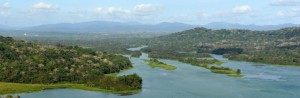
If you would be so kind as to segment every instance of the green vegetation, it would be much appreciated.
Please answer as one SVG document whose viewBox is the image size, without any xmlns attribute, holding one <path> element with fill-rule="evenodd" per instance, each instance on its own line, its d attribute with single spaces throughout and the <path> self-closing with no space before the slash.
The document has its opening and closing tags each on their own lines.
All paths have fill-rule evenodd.
<svg viewBox="0 0 300 98">
<path fill-rule="evenodd" d="M 231 69 L 220 66 L 225 62 L 222 62 L 212 58 L 212 56 L 206 53 L 195 53 L 187 52 L 189 53 L 184 52 L 178 53 L 180 52 L 171 51 L 167 51 L 151 50 L 151 48 L 146 48 L 142 50 L 145 52 L 147 52 L 151 55 L 148 55 L 153 58 L 159 58 L 168 59 L 177 60 L 181 62 L 190 64 L 195 66 L 202 67 L 209 70 L 214 73 L 223 74 L 225 74 L 232 77 L 242 77 L 241 72 L 240 70 L 238 75 L 237 73 L 238 72 Z M 214 66 L 212 65 L 216 65 L 219 67 Z M 153 61 L 155 61 L 154 59 Z"/>
<path fill-rule="evenodd" d="M 0 95 L 0 98 L 22 98 L 18 95 L 14 95 L 16 96 L 10 95 L 6 95 L 6 97 L 4 96 L 1 97 Z"/>
<path fill-rule="evenodd" d="M 228 58 L 232 60 L 246 61 L 251 62 L 264 63 L 268 64 L 285 65 L 292 65 L 299 66 L 300 64 L 300 48 L 298 49 L 290 49 L 292 50 L 286 49 L 282 49 L 266 51 L 257 51 L 240 54 L 224 54 L 224 57 Z"/>
<path fill-rule="evenodd" d="M 283 65 L 293 65 L 300 66 L 300 33 L 300 27 L 293 27 L 291 28 L 286 28 L 278 30 L 266 31 L 235 30 L 227 30 L 223 29 L 219 30 L 214 30 L 203 28 L 197 28 L 167 35 L 153 38 L 149 43 L 147 48 L 142 50 L 150 52 L 148 53 L 153 56 L 165 58 L 170 58 L 166 52 L 171 51 L 176 54 L 183 52 L 188 52 L 207 53 L 224 54 L 224 56 L 232 60 L 248 61 L 253 62 L 265 63 Z M 160 55 L 158 53 L 164 53 Z"/>
<path fill-rule="evenodd" d="M 156 50 L 150 50 L 149 48 L 145 48 L 141 50 L 150 54 L 148 55 L 153 58 L 171 59 L 174 60 L 189 58 L 197 58 L 208 59 L 212 59 L 212 56 L 206 53 L 188 53 L 172 51 Z"/>
<path fill-rule="evenodd" d="M 42 35 L 38 37 L 31 36 L 33 37 L 27 36 L 29 37 L 21 37 L 17 36 L 16 38 L 20 40 L 23 40 L 34 43 L 40 43 L 48 45 L 56 45 L 58 44 L 72 46 L 78 46 L 92 49 L 112 54 L 124 54 L 131 55 L 132 51 L 127 50 L 128 48 L 142 46 L 140 45 L 145 45 L 149 42 L 150 38 L 155 36 L 162 35 L 160 34 L 143 33 L 135 34 L 112 34 L 92 33 L 81 33 L 77 34 L 71 33 L 60 33 L 52 35 L 52 34 L 42 36 L 43 33 L 37 33 L 35 34 Z"/>
<path fill-rule="evenodd" d="M 83 84 L 90 87 L 115 91 L 140 90 L 142 83 L 142 79 L 136 74 L 118 77 L 112 76 L 105 76 L 105 74 L 115 73 L 125 69 L 131 68 L 132 65 L 128 58 L 118 55 L 112 55 L 89 49 L 82 48 L 77 46 L 65 46 L 61 45 L 51 46 L 45 46 L 37 44 L 27 43 L 23 41 L 17 41 L 9 37 L 4 37 L 0 36 L 0 74 L 0 81 L 3 82 L 15 83 L 34 84 L 57 84 L 66 83 L 79 84 Z M 6 92 L 14 92 L 14 90 L 10 91 L 9 88 Z"/>
<path fill-rule="evenodd" d="M 69 83 L 53 84 L 28 84 L 14 83 L 0 82 L 0 95 L 3 94 L 23 93 L 25 93 L 41 91 L 49 89 L 64 88 L 77 89 L 93 91 L 107 92 L 112 93 L 135 93 L 141 91 L 139 90 L 132 90 L 118 91 L 103 89 L 93 87 L 89 87 L 84 84 L 73 84 Z"/>
<path fill-rule="evenodd" d="M 174 70 L 177 68 L 175 66 L 169 65 L 159 61 L 156 59 L 152 59 L 148 60 L 144 60 L 144 61 L 149 63 L 147 64 L 153 68 L 157 67 L 162 68 L 166 70 Z"/>
<path fill-rule="evenodd" d="M 124 69 L 119 72 L 113 73 L 105 74 L 105 76 L 116 76 L 120 73 L 130 70 L 134 68 L 134 66 L 131 67 L 126 69 Z"/>
<path fill-rule="evenodd" d="M 232 53 L 230 54 L 235 54 L 233 53 L 237 54 L 241 54 L 243 51 L 243 49 L 239 48 L 218 48 L 220 49 L 213 50 L 212 53 L 215 54 L 222 55 Z"/>
<path fill-rule="evenodd" d="M 241 77 L 243 76 L 240 69 L 236 70 L 236 71 L 229 68 L 224 67 L 220 66 L 223 63 L 219 61 L 214 59 L 209 60 L 207 59 L 201 59 L 190 58 L 186 59 L 182 59 L 178 61 L 194 65 L 195 66 L 202 67 L 207 69 L 214 73 L 223 74 L 225 74 L 231 77 Z M 219 65 L 217 64 L 221 64 L 218 66 L 213 66 L 212 64 Z"/>
</svg>

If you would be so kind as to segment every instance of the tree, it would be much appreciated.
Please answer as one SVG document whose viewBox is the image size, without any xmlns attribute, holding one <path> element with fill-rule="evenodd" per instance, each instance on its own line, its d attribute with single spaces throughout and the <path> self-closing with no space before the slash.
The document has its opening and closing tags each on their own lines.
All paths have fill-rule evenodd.
<svg viewBox="0 0 300 98">
<path fill-rule="evenodd" d="M 241 74 L 241 70 L 239 69 L 237 69 L 236 74 L 240 75 Z"/>
<path fill-rule="evenodd" d="M 7 97 L 5 98 L 13 98 L 13 96 L 11 95 L 7 95 Z"/>
</svg>

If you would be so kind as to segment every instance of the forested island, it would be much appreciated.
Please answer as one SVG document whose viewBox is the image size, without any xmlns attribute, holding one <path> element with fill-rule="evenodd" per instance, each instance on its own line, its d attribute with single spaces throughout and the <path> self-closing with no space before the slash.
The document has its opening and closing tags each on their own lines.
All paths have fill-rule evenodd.
<svg viewBox="0 0 300 98">
<path fill-rule="evenodd" d="M 25 42 L 21 40 L 14 40 L 13 38 L 0 36 L 0 87 L 0 94 L 12 93 L 16 93 L 38 91 L 46 89 L 55 88 L 66 88 L 81 89 L 99 91 L 103 91 L 115 93 L 123 93 L 138 92 L 142 87 L 142 78 L 135 74 L 123 76 L 115 77 L 117 76 L 107 76 L 104 74 L 116 73 L 122 70 L 127 69 L 132 67 L 132 65 L 128 58 L 118 55 L 114 55 L 97 51 L 90 49 L 83 48 L 76 46 L 52 45 L 43 45 Z"/>
<path fill-rule="evenodd" d="M 177 68 L 175 66 L 169 65 L 162 62 L 156 59 L 153 59 L 153 58 L 149 60 L 143 60 L 148 63 L 148 65 L 152 67 L 153 68 L 157 67 L 162 68 L 166 70 L 174 70 Z"/>
<path fill-rule="evenodd" d="M 139 57 L 143 54 L 139 51 L 131 51 L 130 53 L 131 57 Z"/>
</svg>

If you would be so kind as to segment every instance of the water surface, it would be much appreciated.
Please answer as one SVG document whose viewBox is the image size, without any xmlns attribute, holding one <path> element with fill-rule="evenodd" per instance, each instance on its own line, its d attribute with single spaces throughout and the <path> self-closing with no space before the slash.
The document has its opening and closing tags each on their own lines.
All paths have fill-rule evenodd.
<svg viewBox="0 0 300 98">
<path fill-rule="evenodd" d="M 231 61 L 219 55 L 211 55 L 215 58 L 224 62 L 227 62 L 221 65 L 235 69 L 241 69 L 245 76 L 242 78 L 232 78 L 225 75 L 212 73 L 208 70 L 203 68 L 194 66 L 176 61 L 170 60 L 161 60 L 163 62 L 177 67 L 177 69 L 173 71 L 169 71 L 158 68 L 152 68 L 148 66 L 146 62 L 143 61 L 143 59 L 149 59 L 147 54 L 143 53 L 140 58 L 135 58 L 131 57 L 130 59 L 133 64 L 134 68 L 133 69 L 119 74 L 119 76 L 129 74 L 136 73 L 143 78 L 143 88 L 141 92 L 137 94 L 126 96 L 122 96 L 118 94 L 114 94 L 90 91 L 67 89 L 60 89 L 48 90 L 41 92 L 30 93 L 24 94 L 17 94 L 24 98 L 300 98 L 300 67 L 270 65 L 236 61 Z M 137 50 L 140 48 L 134 48 L 133 50 Z"/>
</svg>

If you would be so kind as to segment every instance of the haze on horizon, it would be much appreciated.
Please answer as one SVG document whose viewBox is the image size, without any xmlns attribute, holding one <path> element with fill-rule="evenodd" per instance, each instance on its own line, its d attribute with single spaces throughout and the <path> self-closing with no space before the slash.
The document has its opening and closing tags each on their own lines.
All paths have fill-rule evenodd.
<svg viewBox="0 0 300 98">
<path fill-rule="evenodd" d="M 267 25 L 291 23 L 298 24 L 300 23 L 300 0 L 245 0 L 241 1 L 233 0 L 122 0 L 123 2 L 119 0 L 77 0 L 75 1 L 55 0 L 0 0 L 0 24 L 12 26 L 27 26 L 58 23 L 70 23 L 92 21 L 106 21 L 129 22 L 136 22 L 148 24 L 153 24 L 163 22 L 179 22 L 188 24 L 201 25 L 213 22 L 223 22 L 245 24 Z"/>
</svg>

